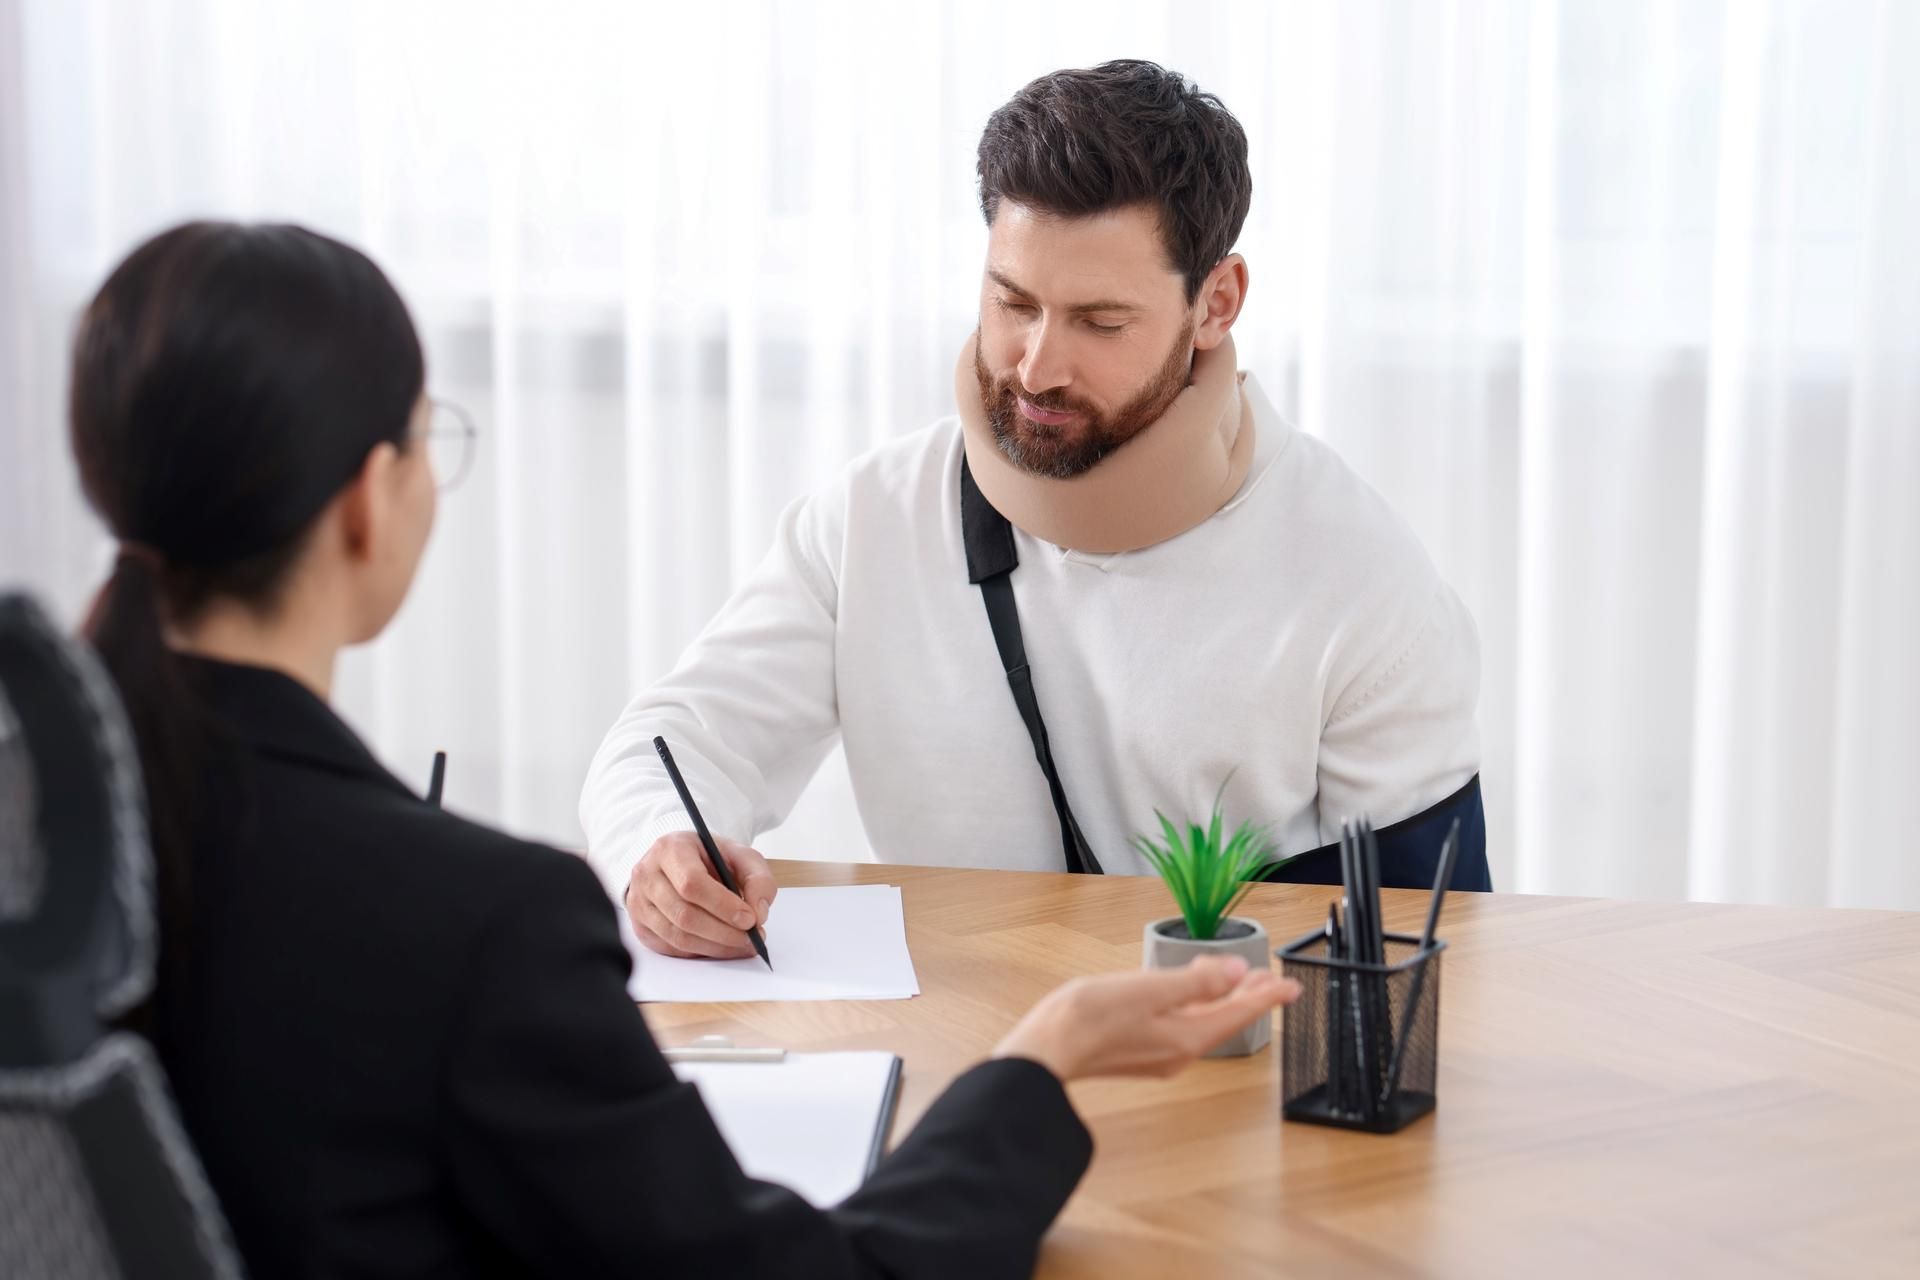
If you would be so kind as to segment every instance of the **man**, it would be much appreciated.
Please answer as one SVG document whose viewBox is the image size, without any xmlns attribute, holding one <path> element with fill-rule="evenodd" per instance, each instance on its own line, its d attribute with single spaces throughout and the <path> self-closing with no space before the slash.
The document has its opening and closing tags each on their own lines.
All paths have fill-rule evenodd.
<svg viewBox="0 0 1920 1280">
<path fill-rule="evenodd" d="M 1227 815 L 1267 823 L 1282 854 L 1304 854 L 1277 878 L 1337 881 L 1332 841 L 1344 816 L 1366 814 L 1381 826 L 1385 883 L 1430 884 L 1444 831 L 1458 817 L 1465 837 L 1456 888 L 1488 888 L 1477 774 L 1477 641 L 1471 619 L 1408 530 L 1322 442 L 1294 432 L 1235 363 L 1230 332 L 1248 293 L 1246 260 L 1232 251 L 1252 198 L 1244 132 L 1218 99 L 1152 63 L 1126 61 L 1041 77 L 991 116 L 978 148 L 981 205 L 990 230 L 977 330 L 960 348 L 955 376 L 956 417 L 877 449 L 783 515 L 772 551 L 668 676 L 631 702 L 594 760 L 581 802 L 590 853 L 647 947 L 672 956 L 745 957 L 778 887 L 751 839 L 782 820 L 838 734 L 870 841 L 883 861 L 1144 874 L 1131 834 L 1156 829 L 1154 812 L 1204 819 L 1223 783 Z M 715 881 L 650 741 L 665 735 L 742 889 L 736 898 Z"/>
</svg>

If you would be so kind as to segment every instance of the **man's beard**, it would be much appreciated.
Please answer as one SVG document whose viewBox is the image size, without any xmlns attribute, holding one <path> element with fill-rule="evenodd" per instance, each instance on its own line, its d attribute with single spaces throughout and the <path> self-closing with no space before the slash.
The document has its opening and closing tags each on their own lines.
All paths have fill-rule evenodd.
<svg viewBox="0 0 1920 1280">
<path fill-rule="evenodd" d="M 1159 419 L 1190 382 L 1194 323 L 1190 316 L 1159 370 L 1138 395 L 1111 417 L 1102 416 L 1085 402 L 1060 391 L 1023 396 L 1035 408 L 1078 413 L 1078 421 L 1056 427 L 1034 422 L 1019 411 L 1018 400 L 1022 395 L 1017 373 L 996 382 L 975 344 L 975 370 L 985 411 L 998 447 L 1014 465 L 1033 474 L 1052 479 L 1068 479 L 1085 473 Z"/>
</svg>

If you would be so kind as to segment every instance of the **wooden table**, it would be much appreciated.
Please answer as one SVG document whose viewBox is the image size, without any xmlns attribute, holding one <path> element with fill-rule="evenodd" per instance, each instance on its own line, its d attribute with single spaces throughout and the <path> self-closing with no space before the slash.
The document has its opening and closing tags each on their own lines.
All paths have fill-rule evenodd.
<svg viewBox="0 0 1920 1280">
<path fill-rule="evenodd" d="M 1430 1276 L 1457 1275 L 1920 1276 L 1920 915 L 1460 894 L 1449 899 L 1437 1114 L 1390 1138 L 1280 1122 L 1276 1053 L 1198 1064 L 1172 1082 L 1098 1081 L 1073 1085 L 1073 1098 L 1097 1138 L 1096 1160 L 1042 1250 L 1042 1277 Z M 911 1001 L 647 1006 L 647 1017 L 665 1044 L 709 1033 L 805 1049 L 886 1048 L 906 1059 L 898 1138 L 949 1080 L 983 1055 L 1043 992 L 1072 976 L 1138 965 L 1142 924 L 1171 912 L 1157 880 L 781 861 L 783 886 L 890 882 L 902 885 L 909 942 L 924 995 Z M 1323 923 L 1333 888 L 1273 885 L 1254 889 L 1242 910 L 1284 941 Z M 1418 932 L 1424 894 L 1387 892 L 1387 927 Z"/>
</svg>

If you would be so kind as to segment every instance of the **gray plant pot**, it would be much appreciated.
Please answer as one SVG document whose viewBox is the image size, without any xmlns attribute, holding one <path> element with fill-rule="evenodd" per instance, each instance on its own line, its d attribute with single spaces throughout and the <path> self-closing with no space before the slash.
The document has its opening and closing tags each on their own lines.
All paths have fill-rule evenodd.
<svg viewBox="0 0 1920 1280">
<path fill-rule="evenodd" d="M 1233 916 L 1221 922 L 1219 936 L 1208 941 L 1188 938 L 1184 920 L 1176 916 L 1148 923 L 1143 933 L 1143 966 L 1150 969 L 1180 968 L 1195 958 L 1206 955 L 1241 955 L 1251 970 L 1270 968 L 1268 936 L 1259 922 Z M 1266 1047 L 1270 1040 L 1272 1015 L 1264 1014 L 1207 1055 L 1211 1057 L 1247 1056 Z"/>
</svg>

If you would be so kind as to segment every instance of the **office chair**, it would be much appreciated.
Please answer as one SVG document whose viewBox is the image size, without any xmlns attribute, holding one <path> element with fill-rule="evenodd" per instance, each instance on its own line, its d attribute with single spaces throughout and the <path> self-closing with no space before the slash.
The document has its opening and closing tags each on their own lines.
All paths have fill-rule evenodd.
<svg viewBox="0 0 1920 1280">
<path fill-rule="evenodd" d="M 141 1037 L 110 1025 L 143 1000 L 151 989 L 157 940 L 137 756 L 113 686 L 89 650 L 60 634 L 31 599 L 0 595 L 0 1275 L 15 1280 L 91 1280 L 95 1277 L 233 1277 L 242 1274 L 227 1227 L 176 1115 L 155 1052 Z"/>
</svg>

